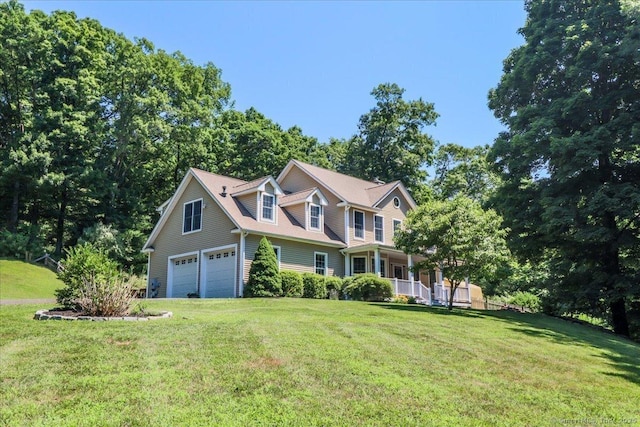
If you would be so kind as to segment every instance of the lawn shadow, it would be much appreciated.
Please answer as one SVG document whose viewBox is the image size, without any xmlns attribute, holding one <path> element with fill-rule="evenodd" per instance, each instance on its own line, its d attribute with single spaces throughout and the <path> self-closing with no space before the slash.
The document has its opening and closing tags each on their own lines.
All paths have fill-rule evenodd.
<svg viewBox="0 0 640 427">
<path fill-rule="evenodd" d="M 602 374 L 621 378 L 640 386 L 640 344 L 625 338 L 592 326 L 580 324 L 538 313 L 522 313 L 505 310 L 493 311 L 455 308 L 451 311 L 444 307 L 436 307 L 407 304 L 379 303 L 370 304 L 384 309 L 404 311 L 423 312 L 435 315 L 464 317 L 469 319 L 476 318 L 489 318 L 509 324 L 509 330 L 531 336 L 554 341 L 559 343 L 586 346 L 605 350 L 593 355 L 605 359 L 613 370 Z"/>
</svg>

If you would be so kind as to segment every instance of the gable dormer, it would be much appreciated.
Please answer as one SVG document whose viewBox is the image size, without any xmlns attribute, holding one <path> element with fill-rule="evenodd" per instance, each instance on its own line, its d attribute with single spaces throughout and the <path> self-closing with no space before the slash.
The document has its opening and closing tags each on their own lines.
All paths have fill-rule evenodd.
<svg viewBox="0 0 640 427">
<path fill-rule="evenodd" d="M 280 207 L 286 207 L 287 211 L 308 231 L 324 232 L 324 223 L 325 207 L 329 204 L 327 199 L 317 187 L 286 195 L 281 197 L 280 202 Z"/>
<path fill-rule="evenodd" d="M 277 215 L 278 197 L 283 195 L 283 191 L 273 177 L 268 176 L 234 187 L 231 191 L 231 196 L 241 203 L 247 210 L 257 221 L 277 224 Z"/>
</svg>

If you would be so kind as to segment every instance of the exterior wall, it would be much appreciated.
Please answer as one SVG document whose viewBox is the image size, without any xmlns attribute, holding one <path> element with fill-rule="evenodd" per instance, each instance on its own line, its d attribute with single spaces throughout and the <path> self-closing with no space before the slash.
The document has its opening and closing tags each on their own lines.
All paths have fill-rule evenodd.
<svg viewBox="0 0 640 427">
<path fill-rule="evenodd" d="M 248 210 L 255 219 L 258 219 L 258 214 L 257 197 L 256 193 L 249 193 L 251 194 L 246 194 L 235 198 Z"/>
<path fill-rule="evenodd" d="M 382 211 L 378 214 L 384 217 L 384 234 L 385 244 L 389 245 L 393 245 L 393 237 L 394 233 L 393 228 L 393 219 L 403 220 L 405 219 L 410 208 L 409 204 L 405 199 L 400 190 L 396 189 L 383 200 L 378 206 Z M 393 207 L 393 201 L 394 197 L 398 197 L 402 203 L 399 208 Z"/>
<path fill-rule="evenodd" d="M 329 203 L 324 208 L 324 219 L 325 225 L 331 229 L 340 239 L 345 240 L 344 221 L 344 208 L 335 206 L 342 201 L 339 199 L 326 188 L 314 180 L 301 170 L 294 166 L 280 184 L 281 189 L 292 192 L 296 192 L 315 187 L 318 187 Z"/>
<path fill-rule="evenodd" d="M 306 214 L 305 209 L 306 203 L 302 202 L 298 204 L 285 207 L 284 209 L 296 219 L 304 229 L 306 226 Z"/>
<path fill-rule="evenodd" d="M 280 247 L 280 266 L 281 270 L 290 270 L 297 271 L 301 273 L 308 272 L 315 272 L 315 263 L 314 252 L 322 252 L 328 254 L 328 276 L 343 276 L 344 260 L 344 256 L 335 248 L 328 247 L 306 243 L 274 238 L 268 238 L 272 245 Z M 244 283 L 248 280 L 251 264 L 253 260 L 260 240 L 262 236 L 256 235 L 248 235 L 245 241 L 245 256 Z"/>
<path fill-rule="evenodd" d="M 157 279 L 160 283 L 158 297 L 166 297 L 167 285 L 167 270 L 168 258 L 175 255 L 208 249 L 214 247 L 238 243 L 239 239 L 238 235 L 229 233 L 235 226 L 214 200 L 205 191 L 196 180 L 192 179 L 165 223 L 163 228 L 153 243 L 155 251 L 150 254 L 149 265 L 149 280 Z M 203 199 L 204 208 L 202 215 L 202 227 L 200 231 L 182 235 L 183 215 L 183 204 L 199 198 Z M 199 255 L 198 262 L 202 262 Z"/>
</svg>

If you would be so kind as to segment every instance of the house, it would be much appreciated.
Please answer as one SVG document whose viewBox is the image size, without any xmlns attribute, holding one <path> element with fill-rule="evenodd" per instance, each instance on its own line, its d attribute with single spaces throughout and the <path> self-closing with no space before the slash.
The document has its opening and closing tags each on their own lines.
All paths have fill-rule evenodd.
<svg viewBox="0 0 640 427">
<path fill-rule="evenodd" d="M 159 207 L 160 217 L 143 248 L 148 255 L 148 284 L 147 295 L 161 297 L 184 297 L 195 295 L 205 298 L 222 298 L 241 297 L 259 241 L 265 235 L 274 246 L 281 269 L 343 277 L 371 271 L 392 281 L 397 293 L 420 296 L 430 301 L 435 288 L 444 281 L 434 273 L 411 272 L 416 257 L 407 255 L 394 247 L 393 235 L 411 209 L 417 206 L 401 181 L 388 183 L 366 181 L 295 160 L 291 160 L 277 178 L 268 176 L 249 182 L 192 168 L 186 174 L 172 198 Z"/>
</svg>

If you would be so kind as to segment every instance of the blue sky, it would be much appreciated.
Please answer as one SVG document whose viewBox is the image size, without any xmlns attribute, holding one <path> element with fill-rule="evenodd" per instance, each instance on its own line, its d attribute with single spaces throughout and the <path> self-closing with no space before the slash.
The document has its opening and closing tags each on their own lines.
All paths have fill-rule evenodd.
<svg viewBox="0 0 640 427">
<path fill-rule="evenodd" d="M 487 92 L 498 83 L 502 72 L 502 62 L 511 50 L 524 42 L 516 30 L 523 26 L 526 18 L 523 1 L 464 1 L 460 0 L 391 2 L 291 1 L 40 1 L 24 1 L 26 8 L 50 12 L 57 9 L 74 11 L 79 17 L 90 17 L 130 38 L 144 37 L 152 41 L 156 47 L 171 52 L 180 51 L 197 64 L 211 62 L 221 69 L 223 79 L 231 84 L 236 109 L 245 110 L 252 106 L 286 129 L 294 125 L 300 126 L 304 133 L 325 142 L 331 137 L 347 138 L 356 133 L 359 117 L 376 105 L 370 91 L 381 82 L 393 82 L 406 89 L 404 99 L 421 99 L 434 103 L 440 119 L 426 131 L 441 143 L 455 143 L 467 146 L 491 144 L 502 127 L 487 107 Z"/>
</svg>

